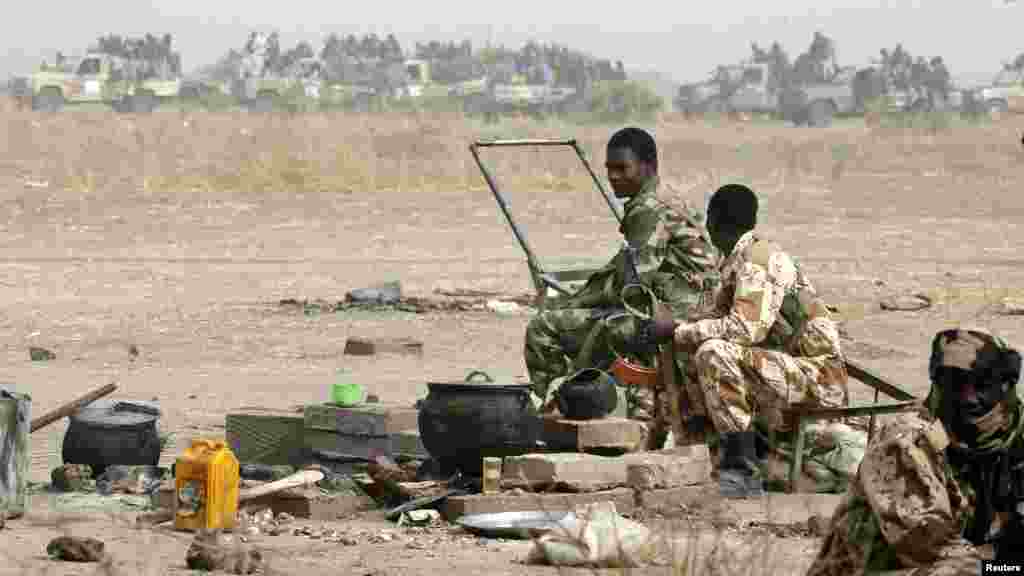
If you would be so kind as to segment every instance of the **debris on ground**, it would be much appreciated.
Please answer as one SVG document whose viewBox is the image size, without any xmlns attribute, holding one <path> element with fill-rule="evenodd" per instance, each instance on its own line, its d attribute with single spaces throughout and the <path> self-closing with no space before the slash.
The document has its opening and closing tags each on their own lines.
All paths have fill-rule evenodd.
<svg viewBox="0 0 1024 576">
<path fill-rule="evenodd" d="M 1001 300 L 999 308 L 999 313 L 1003 315 L 1011 315 L 1015 316 L 1024 315 L 1024 299 L 1012 298 L 1005 298 Z"/>
<path fill-rule="evenodd" d="M 401 282 L 395 281 L 367 288 L 354 289 L 348 292 L 345 298 L 345 302 L 360 304 L 397 304 L 401 299 Z"/>
<path fill-rule="evenodd" d="M 423 355 L 423 342 L 410 338 L 373 338 L 351 337 L 346 342 L 343 355 L 351 355 L 366 356 L 388 353 L 416 355 Z"/>
<path fill-rule="evenodd" d="M 416 313 L 485 311 L 490 310 L 500 314 L 512 310 L 511 305 L 516 305 L 515 314 L 524 313 L 535 304 L 535 296 L 530 294 L 514 295 L 469 290 L 451 291 L 436 290 L 435 294 L 441 298 L 411 297 L 399 297 L 393 300 L 373 299 L 346 299 L 337 303 L 320 299 L 312 300 L 284 299 L 277 302 L 280 307 L 300 309 L 307 315 L 312 315 L 350 310 L 399 311 Z M 493 309 L 488 307 L 488 302 L 495 302 L 499 304 L 492 304 Z"/>
<path fill-rule="evenodd" d="M 919 311 L 931 307 L 933 303 L 931 298 L 924 294 L 916 293 L 908 295 L 898 295 L 887 297 L 880 301 L 880 309 L 888 311 Z"/>
<path fill-rule="evenodd" d="M 493 299 L 486 301 L 486 308 L 491 311 L 499 315 L 511 316 L 520 314 L 524 312 L 524 308 L 519 304 L 515 302 Z"/>
<path fill-rule="evenodd" d="M 252 548 L 235 536 L 216 532 L 208 532 L 204 531 L 196 534 L 186 553 L 186 563 L 189 569 L 211 572 L 220 571 L 238 575 L 254 573 L 262 567 L 263 563 L 262 554 L 257 550 Z"/>
<path fill-rule="evenodd" d="M 96 488 L 99 493 L 104 495 L 115 494 L 151 494 L 158 490 L 162 482 L 168 475 L 168 469 L 156 466 L 140 465 L 110 465 L 105 470 L 96 480 Z"/>
<path fill-rule="evenodd" d="M 534 541 L 534 546 L 528 558 L 528 563 L 562 566 L 588 566 L 604 568 L 619 567 L 637 567 L 644 564 L 651 552 L 651 532 L 647 527 L 619 515 L 613 501 L 582 505 L 558 521 L 558 528 L 543 535 Z"/>
<path fill-rule="evenodd" d="M 98 562 L 103 559 L 105 546 L 103 542 L 93 538 L 86 538 L 70 536 L 61 536 L 50 541 L 46 548 L 47 554 L 53 559 L 72 562 Z"/>
<path fill-rule="evenodd" d="M 29 348 L 30 359 L 37 362 L 55 360 L 56 358 L 56 354 L 44 348 L 34 346 Z"/>
<path fill-rule="evenodd" d="M 54 489 L 63 492 L 67 492 L 90 491 L 95 489 L 96 484 L 93 478 L 93 470 L 91 466 L 84 464 L 67 464 L 54 468 L 51 473 L 51 479 Z"/>
</svg>

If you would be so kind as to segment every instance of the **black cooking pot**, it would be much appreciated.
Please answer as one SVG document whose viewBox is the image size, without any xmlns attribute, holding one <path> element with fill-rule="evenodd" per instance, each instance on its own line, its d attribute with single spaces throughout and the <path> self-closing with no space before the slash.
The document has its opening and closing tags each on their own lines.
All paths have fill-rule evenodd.
<svg viewBox="0 0 1024 576">
<path fill-rule="evenodd" d="M 530 398 L 531 387 L 525 384 L 505 385 L 494 384 L 492 379 L 480 371 L 471 372 L 464 383 L 428 383 L 428 396 L 421 404 L 418 416 L 418 427 L 424 447 L 446 473 L 459 471 L 468 476 L 479 477 L 482 473 L 482 458 L 513 456 L 538 451 L 542 434 L 542 422 Z M 483 376 L 489 383 L 472 383 L 475 376 Z"/>
<path fill-rule="evenodd" d="M 62 456 L 64 464 L 86 464 L 91 466 L 95 476 L 100 476 L 110 465 L 145 466 L 157 466 L 162 449 L 157 426 L 160 410 L 154 404 L 141 401 L 123 401 L 100 399 L 84 407 L 72 415 L 63 441 Z"/>
<path fill-rule="evenodd" d="M 571 420 L 589 420 L 600 419 L 615 411 L 617 407 L 618 395 L 615 379 L 609 373 L 593 368 L 588 368 L 579 371 L 564 381 L 554 394 L 559 410 L 564 417 Z"/>
</svg>

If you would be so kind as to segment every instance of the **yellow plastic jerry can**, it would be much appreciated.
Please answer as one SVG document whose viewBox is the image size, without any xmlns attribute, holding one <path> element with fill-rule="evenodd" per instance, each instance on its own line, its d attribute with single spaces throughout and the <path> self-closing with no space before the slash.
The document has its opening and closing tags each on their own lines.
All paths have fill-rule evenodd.
<svg viewBox="0 0 1024 576">
<path fill-rule="evenodd" d="M 177 460 L 175 466 L 174 528 L 178 530 L 196 531 L 200 529 L 231 529 L 235 527 L 240 485 L 239 462 L 224 441 L 216 440 L 195 439 Z"/>
</svg>

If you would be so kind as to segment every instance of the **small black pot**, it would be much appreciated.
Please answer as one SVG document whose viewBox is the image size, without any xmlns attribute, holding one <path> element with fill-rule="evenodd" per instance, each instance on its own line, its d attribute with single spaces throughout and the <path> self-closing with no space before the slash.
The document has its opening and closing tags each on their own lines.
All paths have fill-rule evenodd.
<svg viewBox="0 0 1024 576">
<path fill-rule="evenodd" d="M 554 394 L 559 410 L 564 417 L 571 420 L 591 420 L 603 418 L 617 409 L 618 395 L 614 377 L 598 369 L 588 368 L 578 372 L 563 382 Z"/>
<path fill-rule="evenodd" d="M 543 425 L 530 398 L 531 387 L 525 384 L 519 385 L 477 384 L 468 382 L 476 373 L 471 373 L 465 383 L 428 383 L 428 395 L 421 405 L 418 417 L 418 426 L 424 447 L 446 472 L 458 471 L 468 476 L 478 477 L 482 475 L 482 458 L 514 456 L 539 451 Z"/>
<path fill-rule="evenodd" d="M 162 452 L 157 424 L 160 412 L 153 404 L 143 402 L 100 399 L 81 409 L 70 417 L 70 423 L 63 440 L 62 455 L 64 464 L 86 464 L 92 467 L 95 476 L 99 476 L 111 465 L 146 466 L 157 466 Z"/>
</svg>

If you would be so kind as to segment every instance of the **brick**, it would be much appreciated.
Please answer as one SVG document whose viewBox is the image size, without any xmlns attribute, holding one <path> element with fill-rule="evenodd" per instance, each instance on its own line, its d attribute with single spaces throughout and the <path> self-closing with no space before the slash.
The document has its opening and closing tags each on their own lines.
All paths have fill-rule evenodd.
<svg viewBox="0 0 1024 576">
<path fill-rule="evenodd" d="M 674 448 L 670 450 L 632 453 L 621 456 L 626 464 L 626 485 L 639 490 L 649 490 L 707 483 L 711 477 L 712 465 L 707 445 L 701 444 Z"/>
<path fill-rule="evenodd" d="M 585 452 L 591 451 L 634 452 L 642 449 L 645 436 L 644 426 L 641 422 L 624 418 L 613 417 L 584 421 L 577 421 L 545 417 L 544 422 L 544 440 L 550 450 Z"/>
<path fill-rule="evenodd" d="M 525 487 L 536 489 L 548 489 L 553 488 L 576 492 L 590 492 L 626 485 L 626 464 L 621 458 L 577 453 L 543 453 L 504 458 L 502 469 L 502 486 Z"/>
<path fill-rule="evenodd" d="M 423 343 L 410 338 L 366 338 L 354 337 L 347 339 L 343 354 L 350 355 L 367 356 L 386 353 L 412 355 L 423 355 Z"/>
<path fill-rule="evenodd" d="M 618 512 L 626 515 L 634 510 L 634 492 L 627 488 L 618 488 L 606 491 L 570 494 L 545 494 L 504 492 L 499 494 L 489 495 L 478 494 L 447 497 L 442 507 L 442 513 L 446 520 L 453 521 L 462 516 L 491 513 L 536 511 L 565 512 L 573 510 L 578 506 L 595 502 L 610 501 L 614 503 Z"/>
</svg>

